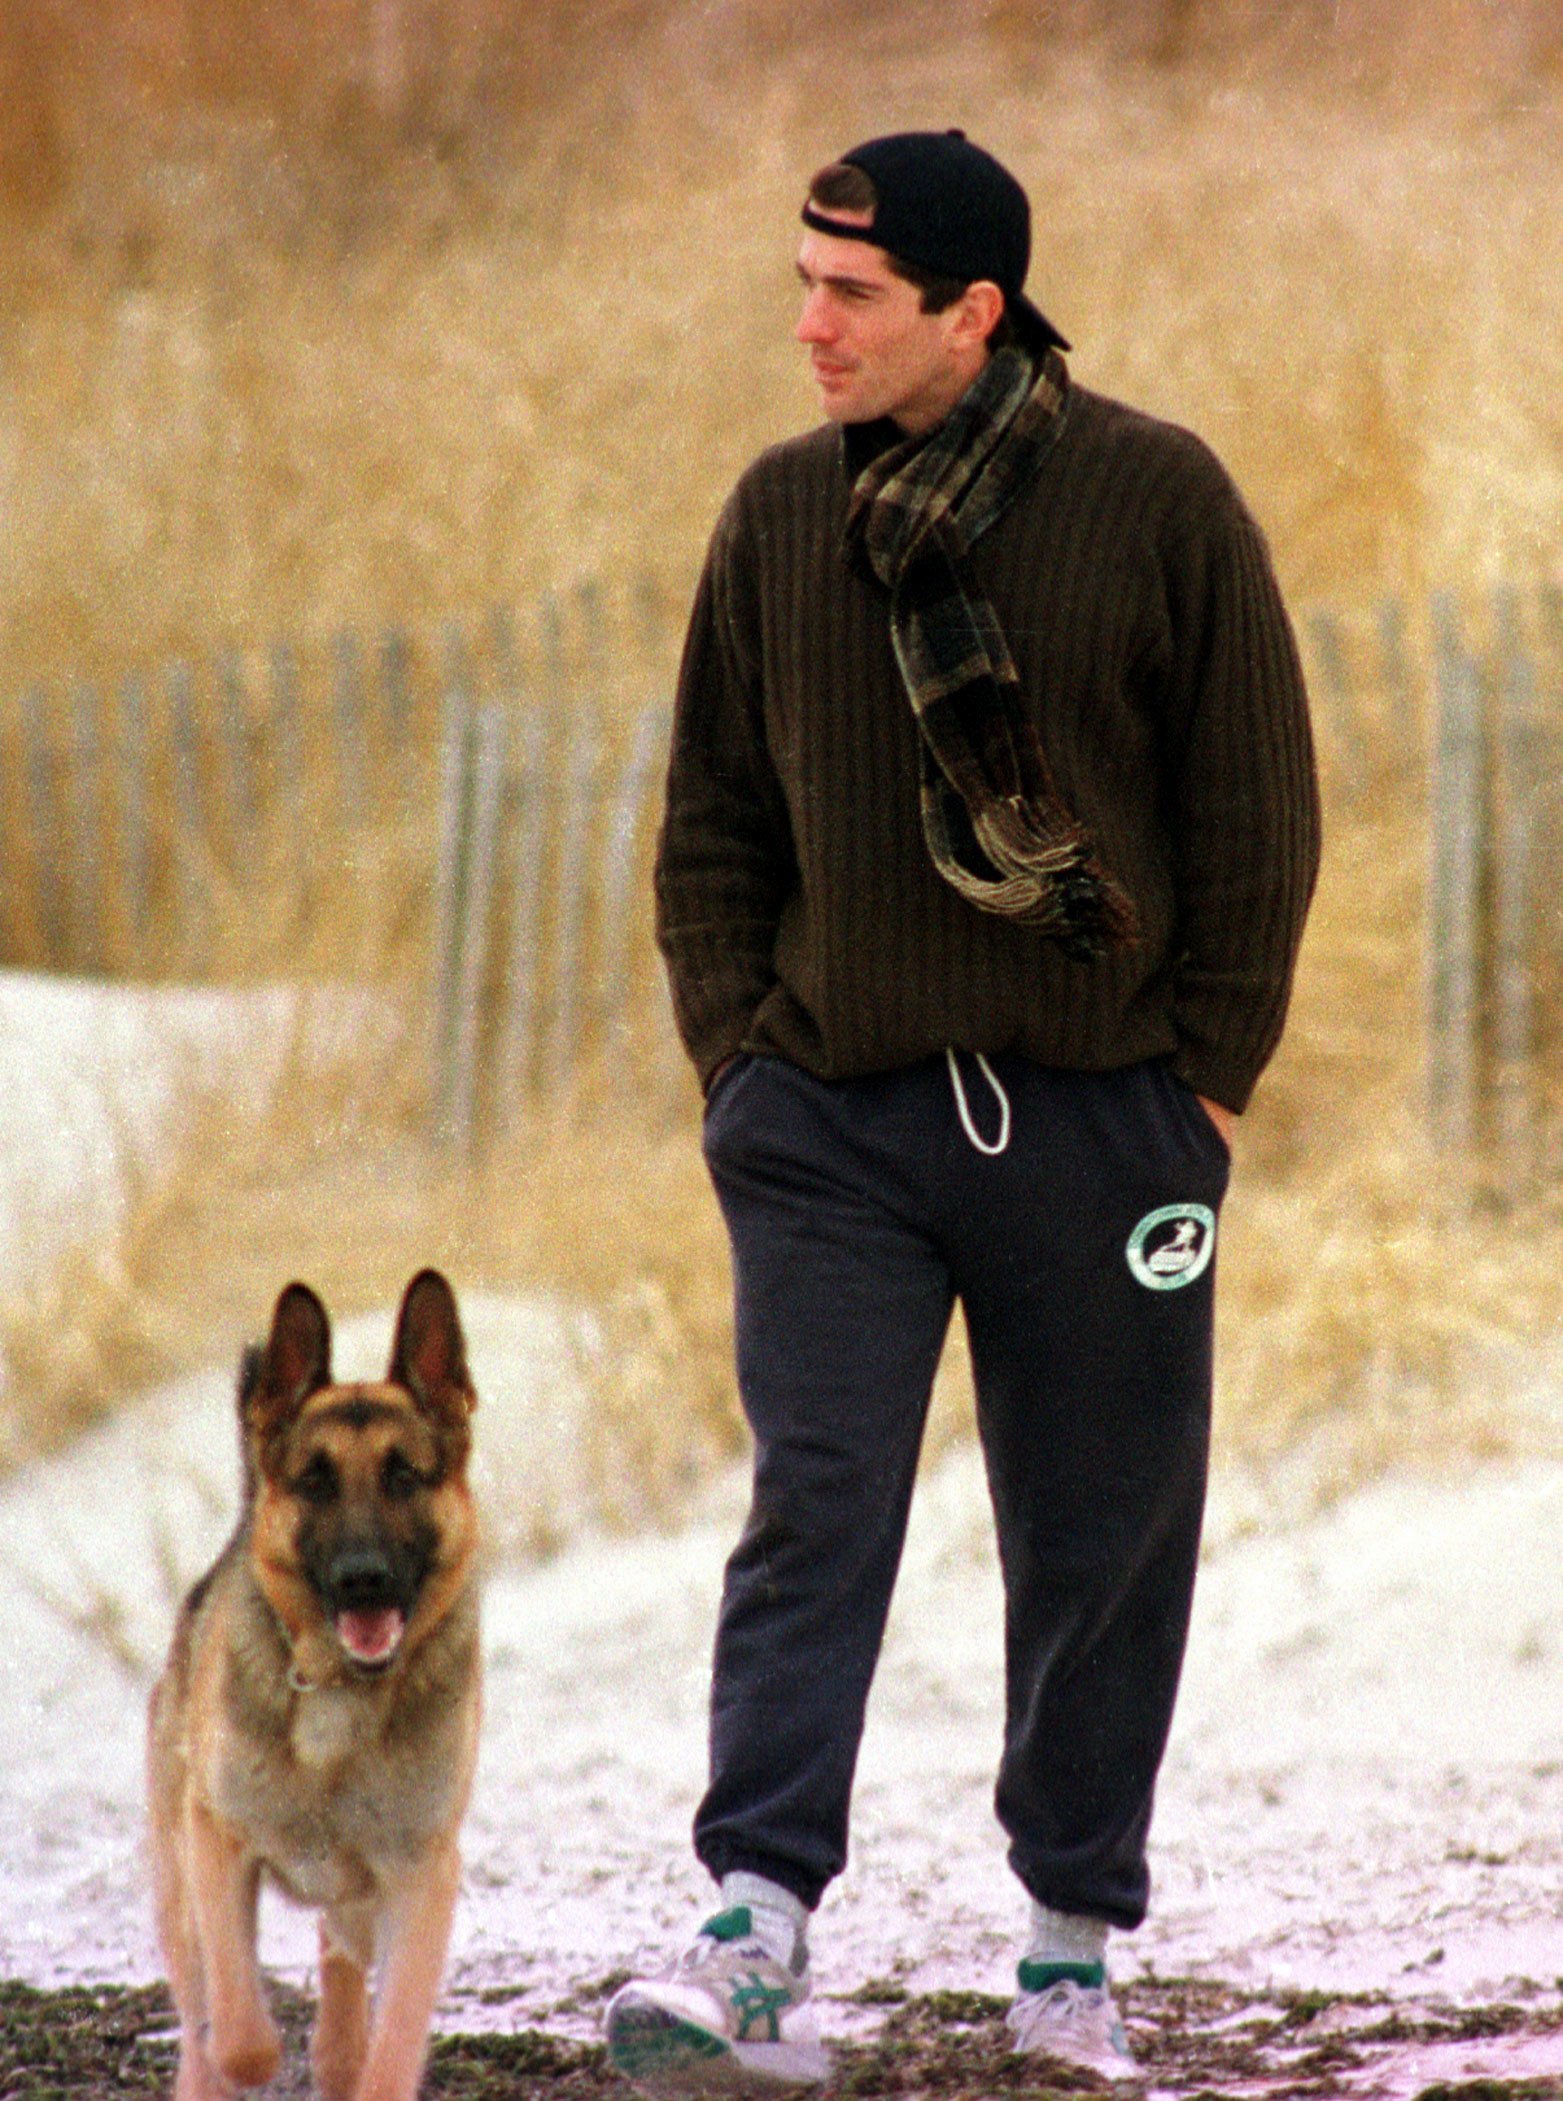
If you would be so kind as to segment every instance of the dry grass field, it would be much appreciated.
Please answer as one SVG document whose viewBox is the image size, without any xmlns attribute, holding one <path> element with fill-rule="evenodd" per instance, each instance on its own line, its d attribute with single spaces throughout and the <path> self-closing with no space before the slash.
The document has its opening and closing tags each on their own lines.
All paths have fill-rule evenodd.
<svg viewBox="0 0 1563 2101">
<path fill-rule="evenodd" d="M 82 0 L 0 5 L 0 497 L 0 700 L 37 677 L 119 677 L 177 654 L 393 621 L 430 634 L 443 618 L 581 579 L 646 576 L 680 600 L 725 487 L 758 446 L 813 419 L 792 323 L 791 238 L 802 177 L 852 138 L 909 124 L 961 123 L 1017 168 L 1036 205 L 1035 292 L 1076 344 L 1075 376 L 1198 429 L 1229 462 L 1267 529 L 1291 600 L 1359 612 L 1397 592 L 1419 628 L 1429 590 L 1454 588 L 1477 610 L 1491 587 L 1555 578 L 1563 480 L 1563 37 L 1549 8 L 1294 3 L 1252 12 L 1193 0 L 769 7 L 764 0 L 341 0 L 260 18 L 237 3 L 120 5 L 91 40 L 74 34 Z M 298 1271 L 344 1307 L 378 1298 L 424 1259 L 477 1283 L 549 1285 L 607 1309 L 603 1386 L 629 1461 L 660 1477 L 696 1419 L 732 1446 L 723 1245 L 692 1142 L 693 1096 L 591 1085 L 473 1175 L 444 1167 L 420 1144 L 418 1087 L 313 1073 L 263 1126 L 236 1128 L 230 1104 L 191 1099 L 184 1141 L 138 1193 L 125 1234 L 11 1303 L 4 1317 L 17 1441 L 44 1443 L 154 1371 L 226 1351 Z M 1221 1391 L 1227 1446 L 1265 1464 L 1299 1452 L 1324 1487 L 1392 1458 L 1543 1435 L 1506 1405 L 1506 1384 L 1563 1312 L 1563 1236 L 1549 1191 L 1516 1191 L 1434 1157 L 1421 1123 L 1421 913 L 1427 849 L 1418 755 L 1384 747 L 1355 802 L 1332 793 L 1328 858 L 1287 1044 L 1244 1127 L 1227 1231 Z M 396 886 L 384 910 L 312 930 L 311 966 L 410 975 L 418 910 Z M 959 1434 L 965 1406 L 955 1359 L 937 1435 Z M 237 912 L 228 962 L 268 951 Z"/>
<path fill-rule="evenodd" d="M 220 641 L 394 618 L 418 624 L 569 578 L 645 567 L 686 589 L 719 497 L 757 446 L 812 419 L 813 399 L 791 337 L 791 236 L 800 174 L 867 128 L 959 121 L 1015 164 L 1037 200 L 1035 287 L 1077 344 L 1076 376 L 1201 428 L 1252 494 L 1297 596 L 1529 575 L 1548 562 L 1560 495 L 1558 122 L 1552 77 L 1513 26 L 1487 50 L 1453 35 L 1470 8 L 1364 7 L 1385 42 L 1372 68 L 1366 43 L 1206 51 L 1162 63 L 1030 26 L 1068 9 L 918 4 L 775 8 L 489 0 L 293 10 L 300 23 L 373 19 L 530 26 L 531 62 L 471 85 L 433 78 L 376 125 L 345 34 L 315 65 L 316 103 L 261 44 L 235 79 L 221 73 L 221 25 L 252 10 L 158 4 L 98 11 L 139 26 L 141 78 L 104 37 L 93 75 L 52 119 L 54 189 L 22 208 L 15 140 L 7 238 L 0 689 L 55 671 L 93 675 Z M 213 47 L 178 64 L 151 37 L 157 21 Z M 1208 13 L 1166 5 L 1104 9 L 1114 19 Z M 62 23 L 69 0 L 12 19 Z M 28 105 L 0 102 L 13 131 Z"/>
</svg>

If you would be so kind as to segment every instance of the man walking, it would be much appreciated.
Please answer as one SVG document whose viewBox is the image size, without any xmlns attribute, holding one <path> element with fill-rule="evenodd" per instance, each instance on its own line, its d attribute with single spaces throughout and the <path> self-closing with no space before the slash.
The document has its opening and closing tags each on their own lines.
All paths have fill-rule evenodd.
<svg viewBox="0 0 1563 2101">
<path fill-rule="evenodd" d="M 1025 192 L 994 158 L 954 131 L 874 139 L 816 176 L 803 212 L 801 321 L 827 423 L 761 456 L 721 513 L 694 606 L 682 672 L 657 873 L 659 931 L 683 1039 L 707 1089 L 704 1146 L 733 1244 L 739 1383 L 755 1442 L 753 1508 L 726 1573 L 714 1663 L 708 1788 L 695 1820 L 695 1852 L 720 1885 L 720 1907 L 666 1974 L 626 1984 L 608 2008 L 610 2053 L 629 2076 L 674 2089 L 815 2082 L 828 2070 L 810 2005 L 809 1916 L 845 1860 L 853 1764 L 900 1553 L 931 1382 L 955 1299 L 964 1305 L 1006 1597 L 1007 1724 L 995 1803 L 1031 1913 L 1010 2023 L 1017 2047 L 1130 2077 L 1135 2072 L 1104 1972 L 1107 1929 L 1138 1926 L 1147 1904 L 1146 1836 L 1186 1638 L 1207 1472 L 1215 1243 L 1232 1127 L 1279 1036 L 1317 859 L 1317 802 L 1301 674 L 1263 540 L 1218 462 L 1194 437 L 1071 384 L 1061 336 L 1023 295 L 1031 235 Z"/>
</svg>

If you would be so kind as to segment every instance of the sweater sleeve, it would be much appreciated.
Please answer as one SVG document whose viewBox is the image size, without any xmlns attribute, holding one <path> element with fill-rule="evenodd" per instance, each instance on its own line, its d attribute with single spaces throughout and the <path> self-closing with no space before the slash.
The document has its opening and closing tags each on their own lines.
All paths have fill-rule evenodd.
<svg viewBox="0 0 1563 2101">
<path fill-rule="evenodd" d="M 1172 806 L 1178 927 L 1173 960 L 1173 1018 L 1180 1038 L 1173 1069 L 1196 1091 L 1240 1112 L 1281 1036 L 1301 934 L 1318 867 L 1320 827 L 1317 783 L 1301 665 L 1263 536 L 1224 477 L 1202 506 L 1168 573 L 1174 650 L 1168 700 L 1176 732 Z"/>
<path fill-rule="evenodd" d="M 785 802 L 766 748 L 752 550 L 745 550 L 739 491 L 719 519 L 692 609 L 676 699 L 665 808 L 655 870 L 658 941 L 666 962 L 677 1025 L 703 1087 L 721 1062 L 740 1047 L 755 1012 L 774 983 L 773 953 L 782 904 L 796 877 Z"/>
</svg>

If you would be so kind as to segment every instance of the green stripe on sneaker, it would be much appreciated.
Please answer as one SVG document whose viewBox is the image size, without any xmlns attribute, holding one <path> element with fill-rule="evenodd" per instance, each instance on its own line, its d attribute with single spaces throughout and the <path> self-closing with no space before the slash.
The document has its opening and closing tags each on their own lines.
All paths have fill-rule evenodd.
<svg viewBox="0 0 1563 2101">
<path fill-rule="evenodd" d="M 1105 1965 L 1100 1962 L 1091 1963 L 1023 1959 L 1018 1966 L 1018 1980 L 1021 1991 L 1030 1993 L 1043 1992 L 1059 1981 L 1071 1981 L 1084 1988 L 1103 1989 L 1106 1981 Z"/>
<path fill-rule="evenodd" d="M 699 1933 L 719 1942 L 737 1941 L 750 1937 L 753 1930 L 752 1914 L 748 1906 L 740 1905 L 716 1914 L 702 1925 Z"/>
</svg>

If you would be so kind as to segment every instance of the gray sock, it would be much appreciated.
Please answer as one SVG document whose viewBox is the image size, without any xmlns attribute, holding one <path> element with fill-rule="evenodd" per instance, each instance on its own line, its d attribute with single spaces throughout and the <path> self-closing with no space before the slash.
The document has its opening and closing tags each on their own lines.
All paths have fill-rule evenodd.
<svg viewBox="0 0 1563 2101">
<path fill-rule="evenodd" d="M 721 1878 L 720 1889 L 724 1910 L 743 1905 L 749 1910 L 755 1936 L 775 1959 L 798 1975 L 808 1962 L 806 1939 L 809 1914 L 806 1906 L 792 1892 L 762 1876 L 744 1871 L 734 1871 Z"/>
<path fill-rule="evenodd" d="M 1031 1903 L 1031 1936 L 1025 1959 L 1030 1964 L 1104 1964 L 1108 1927 L 1106 1921 L 1090 1916 L 1055 1911 L 1033 1899 Z"/>
</svg>

